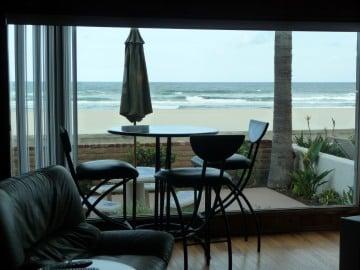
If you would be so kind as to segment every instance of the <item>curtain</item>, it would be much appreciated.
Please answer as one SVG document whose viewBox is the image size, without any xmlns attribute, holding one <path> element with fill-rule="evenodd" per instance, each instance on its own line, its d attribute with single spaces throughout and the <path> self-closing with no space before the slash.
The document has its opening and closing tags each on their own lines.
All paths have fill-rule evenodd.
<svg viewBox="0 0 360 270">
<path fill-rule="evenodd" d="M 15 139 L 14 144 L 13 160 L 17 160 L 17 166 L 13 166 L 13 174 L 25 173 L 31 170 L 55 164 L 64 164 L 64 157 L 59 135 L 60 126 L 67 128 L 73 145 L 73 160 L 77 161 L 77 112 L 76 43 L 76 28 L 64 26 L 37 26 L 14 25 L 15 74 L 14 91 L 15 120 L 16 124 L 12 129 L 12 134 Z"/>
</svg>

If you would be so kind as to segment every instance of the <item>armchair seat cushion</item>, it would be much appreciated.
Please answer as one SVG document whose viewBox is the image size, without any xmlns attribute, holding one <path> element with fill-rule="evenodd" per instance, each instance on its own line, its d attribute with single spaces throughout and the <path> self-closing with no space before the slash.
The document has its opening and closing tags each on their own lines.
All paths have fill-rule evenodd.
<svg viewBox="0 0 360 270">
<path fill-rule="evenodd" d="M 31 249 L 28 253 L 28 263 L 35 265 L 45 265 L 53 263 L 55 261 L 61 261 L 75 259 L 92 259 L 107 260 L 122 263 L 133 267 L 136 269 L 142 269 L 146 266 L 147 269 L 165 269 L 170 259 L 173 246 L 173 238 L 170 234 L 162 232 L 149 230 L 109 231 L 101 232 L 95 227 L 87 223 L 83 223 L 69 231 L 61 232 L 56 235 L 42 241 Z"/>
<path fill-rule="evenodd" d="M 234 170 L 245 169 L 249 168 L 251 164 L 251 160 L 244 156 L 239 154 L 234 154 L 228 158 L 225 162 L 224 167 L 225 170 Z M 194 156 L 191 160 L 194 166 L 201 166 L 203 165 L 203 161 L 200 157 L 196 156 Z M 220 163 L 209 162 L 211 163 L 208 163 L 208 167 L 218 168 L 222 167 Z"/>
<path fill-rule="evenodd" d="M 70 260 L 80 258 L 87 257 L 91 255 L 95 249 L 101 237 L 101 232 L 96 227 L 84 222 L 77 226 L 66 230 L 57 232 L 50 236 L 46 237 L 32 247 L 27 253 L 27 261 L 32 264 L 35 263 L 41 265 L 47 264 L 47 262 Z"/>
<path fill-rule="evenodd" d="M 143 230 L 131 230 L 129 231 L 107 231 L 101 233 L 101 237 L 94 254 L 94 255 L 89 258 L 96 259 L 100 259 L 114 261 L 126 264 L 135 268 L 136 269 L 165 269 L 170 259 L 173 247 L 173 236 L 167 233 L 159 231 Z"/>
<path fill-rule="evenodd" d="M 123 178 L 127 178 L 132 179 L 137 177 L 138 173 L 135 167 L 128 163 L 123 161 L 117 160 L 108 159 L 106 160 L 97 160 L 85 162 L 81 163 L 76 169 L 76 173 L 78 180 L 85 179 L 108 179 Z"/>
</svg>

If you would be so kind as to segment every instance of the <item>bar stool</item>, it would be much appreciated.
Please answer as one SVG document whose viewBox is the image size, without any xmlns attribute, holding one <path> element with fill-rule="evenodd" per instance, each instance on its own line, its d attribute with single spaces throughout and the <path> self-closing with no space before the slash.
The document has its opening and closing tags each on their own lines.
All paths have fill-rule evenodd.
<svg viewBox="0 0 360 270">
<path fill-rule="evenodd" d="M 207 167 L 209 162 L 219 162 L 224 165 L 226 159 L 235 153 L 244 141 L 244 135 L 200 135 L 190 137 L 190 143 L 194 152 L 204 160 L 203 164 L 201 168 L 194 167 L 184 168 L 178 168 L 159 171 L 154 177 L 165 185 L 166 193 L 166 225 L 169 229 L 170 221 L 170 195 L 172 195 L 175 203 L 180 222 L 180 237 L 183 241 L 184 257 L 184 269 L 188 269 L 188 258 L 187 253 L 188 239 L 194 239 L 196 244 L 201 244 L 204 249 L 206 258 L 206 263 L 210 265 L 210 244 L 212 243 L 210 235 L 210 223 L 215 214 L 215 207 L 220 205 L 220 210 L 221 216 L 224 222 L 226 234 L 226 240 L 228 248 L 228 268 L 232 270 L 232 253 L 230 231 L 224 205 L 220 195 L 221 188 L 228 185 L 231 181 L 230 175 L 225 172 L 223 167 L 219 169 Z M 194 208 L 191 220 L 187 225 L 185 225 L 182 212 L 179 201 L 174 188 L 192 188 L 195 193 Z M 202 197 L 204 192 L 205 210 L 203 214 L 199 213 L 199 209 Z M 212 192 L 215 192 L 215 198 L 212 204 Z"/>
<path fill-rule="evenodd" d="M 244 218 L 245 232 L 245 240 L 247 240 L 247 224 L 245 210 L 240 200 L 243 199 L 253 217 L 255 218 L 257 234 L 257 249 L 260 253 L 261 245 L 261 223 L 253 209 L 251 204 L 243 192 L 251 176 L 256 159 L 260 143 L 268 128 L 269 123 L 255 120 L 250 120 L 248 133 L 248 137 L 250 142 L 250 147 L 246 156 L 236 153 L 226 159 L 225 164 L 222 164 L 218 162 L 212 162 L 208 163 L 208 166 L 216 168 L 223 168 L 226 170 L 242 170 L 240 178 L 236 181 L 232 181 L 228 185 L 231 191 L 229 195 L 223 200 L 225 209 L 235 201 L 238 203 Z M 196 166 L 203 166 L 203 160 L 199 155 L 192 157 L 192 163 Z M 218 208 L 217 212 L 222 211 Z"/>
<path fill-rule="evenodd" d="M 94 213 L 98 216 L 107 221 L 128 229 L 133 229 L 136 222 L 136 180 L 138 176 L 138 171 L 130 164 L 123 161 L 110 159 L 89 161 L 81 163 L 75 168 L 70 155 L 72 150 L 67 130 L 60 126 L 60 136 L 62 143 L 64 152 L 70 172 L 74 180 L 82 199 L 82 203 L 86 208 L 85 216 L 88 217 L 92 211 Z M 119 186 L 123 186 L 123 220 L 119 221 L 113 218 L 96 208 L 96 207 L 105 197 Z M 126 183 L 133 180 L 133 196 L 132 217 L 133 225 L 130 224 L 127 217 L 126 192 Z M 96 186 L 86 193 L 82 191 L 80 184 L 83 180 L 101 180 Z M 93 196 L 101 186 L 108 183 L 112 179 L 122 179 L 97 197 Z"/>
</svg>

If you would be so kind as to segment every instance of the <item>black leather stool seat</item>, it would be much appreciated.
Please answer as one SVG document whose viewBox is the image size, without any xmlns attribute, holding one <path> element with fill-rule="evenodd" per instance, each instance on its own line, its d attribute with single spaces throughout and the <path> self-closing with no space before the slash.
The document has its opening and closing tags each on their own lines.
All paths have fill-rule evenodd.
<svg viewBox="0 0 360 270">
<path fill-rule="evenodd" d="M 99 160 L 84 162 L 77 166 L 76 170 L 77 180 L 86 179 L 106 179 L 127 178 L 132 179 L 137 177 L 138 173 L 135 167 L 128 163 L 123 161 L 107 159 L 108 160 Z"/>
<path fill-rule="evenodd" d="M 205 185 L 215 186 L 218 185 L 225 185 L 231 181 L 231 177 L 228 173 L 224 172 L 223 178 L 220 178 L 220 170 L 213 168 L 208 167 L 206 171 L 205 179 L 202 178 L 202 168 L 179 168 L 168 170 L 162 170 L 156 173 L 155 177 L 161 181 L 163 180 L 172 186 L 177 188 L 188 187 L 196 188 Z"/>
<path fill-rule="evenodd" d="M 233 155 L 226 159 L 224 166 L 225 171 L 226 170 L 232 170 L 245 169 L 250 167 L 251 163 L 250 159 L 242 155 L 238 154 L 233 154 Z M 203 164 L 203 160 L 199 157 L 198 156 L 194 156 L 191 160 L 194 165 L 197 166 L 201 167 Z M 223 165 L 217 162 L 209 162 L 207 167 L 219 168 Z"/>
</svg>

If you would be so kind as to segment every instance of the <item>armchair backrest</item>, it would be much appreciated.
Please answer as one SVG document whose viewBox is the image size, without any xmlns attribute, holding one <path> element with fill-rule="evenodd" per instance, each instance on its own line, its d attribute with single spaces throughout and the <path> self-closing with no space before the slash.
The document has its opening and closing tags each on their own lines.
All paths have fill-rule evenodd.
<svg viewBox="0 0 360 270">
<path fill-rule="evenodd" d="M 26 250 L 30 249 L 36 243 L 60 230 L 74 227 L 85 220 L 78 191 L 71 176 L 66 169 L 60 166 L 53 166 L 17 177 L 10 178 L 0 181 L 0 258 L 1 266 L 5 269 L 15 269 L 19 267 L 24 263 Z"/>
</svg>

